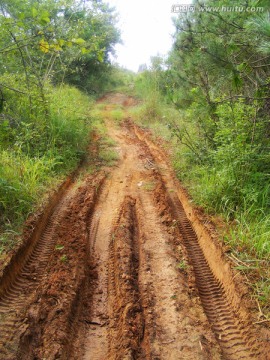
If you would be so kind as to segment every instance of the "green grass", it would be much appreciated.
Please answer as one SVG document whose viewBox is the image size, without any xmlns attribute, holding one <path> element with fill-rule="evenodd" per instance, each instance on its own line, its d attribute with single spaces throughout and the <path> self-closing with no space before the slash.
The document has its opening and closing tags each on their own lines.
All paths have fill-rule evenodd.
<svg viewBox="0 0 270 360">
<path fill-rule="evenodd" d="M 33 203 L 38 199 L 46 186 L 51 180 L 52 170 L 57 163 L 56 159 L 45 156 L 38 158 L 34 158 L 30 157 L 25 154 L 12 151 L 7 152 L 5 150 L 0 153 L 0 160 L 1 164 L 0 173 L 0 180 L 1 184 L 0 191 L 0 202 L 4 215 L 8 222 L 14 219 L 20 219 L 21 215 L 29 212 Z"/>
<path fill-rule="evenodd" d="M 171 144 L 176 145 L 176 138 L 172 136 L 171 125 L 179 122 L 179 115 L 178 111 L 174 109 L 169 105 L 162 101 L 161 97 L 154 95 L 154 99 L 151 99 L 151 95 L 147 97 L 144 103 L 134 106 L 129 109 L 129 113 L 134 121 L 138 124 L 143 127 L 145 126 L 151 130 L 155 138 L 162 138 Z M 154 111 L 149 111 L 153 106 L 159 108 Z"/>
<path fill-rule="evenodd" d="M 183 259 L 184 260 L 182 260 L 177 264 L 177 268 L 181 269 L 182 270 L 187 270 L 188 266 L 187 262 Z"/>
<path fill-rule="evenodd" d="M 109 147 L 113 147 L 117 146 L 117 145 L 116 141 L 109 137 L 110 136 L 105 136 L 102 140 L 102 142 L 103 144 L 108 146 Z"/>
<path fill-rule="evenodd" d="M 232 225 L 228 234 L 225 234 L 224 237 L 225 241 L 233 247 L 237 249 L 246 248 L 260 259 L 269 259 L 270 249 L 270 244 L 269 240 L 270 236 L 270 215 L 267 216 L 259 215 L 256 218 L 250 219 L 250 215 L 245 213 L 238 213 L 235 220 L 236 225 Z M 243 254 L 243 258 L 247 255 Z"/>
<path fill-rule="evenodd" d="M 120 160 L 119 159 L 119 157 L 117 153 L 114 149 L 104 148 L 102 149 L 101 149 L 99 154 L 99 158 L 102 162 L 103 164 L 107 166 L 111 166 L 115 165 L 116 161 Z"/>
<path fill-rule="evenodd" d="M 70 157 L 74 156 L 76 161 L 80 157 L 85 150 L 89 139 L 88 136 L 91 124 L 90 109 L 94 106 L 89 97 L 83 94 L 77 89 L 68 86 L 64 86 L 58 89 L 54 89 L 50 97 L 50 110 L 51 114 L 50 129 L 51 145 L 57 148 L 61 147 L 61 154 L 66 163 L 72 158 Z"/>
<path fill-rule="evenodd" d="M 79 161 L 85 155 L 90 133 L 92 128 L 90 110 L 94 103 L 90 98 L 73 87 L 66 86 L 55 88 L 48 86 L 48 105 L 49 111 L 47 117 L 39 111 L 35 117 L 28 115 L 28 121 L 21 119 L 16 127 L 0 126 L 0 137 L 1 141 L 0 150 L 0 223 L 0 255 L 17 244 L 22 225 L 27 217 L 43 200 L 48 190 L 60 183 L 65 176 L 76 167 Z M 17 100 L 19 111 L 16 116 L 20 117 L 22 111 L 26 119 L 28 110 L 22 98 L 22 102 L 17 94 Z M 12 114 L 6 108 L 4 112 L 10 116 L 14 116 L 14 108 Z"/>
<path fill-rule="evenodd" d="M 110 115 L 113 120 L 117 123 L 120 123 L 124 118 L 124 112 L 120 107 L 119 109 L 115 109 L 110 112 Z"/>
<path fill-rule="evenodd" d="M 263 279 L 257 282 L 255 288 L 255 290 L 257 293 L 258 298 L 263 307 L 264 312 L 268 312 L 270 317 L 270 311 L 269 307 L 270 301 L 270 280 L 269 278 L 267 279 Z"/>
<path fill-rule="evenodd" d="M 104 111 L 106 106 L 108 105 L 104 103 L 96 103 L 94 107 L 94 108 L 93 112 L 94 110 L 99 111 Z"/>
<path fill-rule="evenodd" d="M 45 155 L 39 158 L 34 158 L 30 157 L 25 154 L 16 152 L 10 150 L 9 152 L 5 151 L 0 152 L 0 161 L 1 165 L 0 172 L 0 208 L 1 216 L 0 221 L 2 230 L 0 236 L 0 253 L 10 249 L 16 244 L 19 238 L 20 227 L 29 214 L 33 211 L 33 207 L 40 202 L 48 188 L 52 186 L 52 184 L 56 185 L 60 180 L 61 176 L 54 173 L 53 169 L 57 163 L 57 159 Z"/>
<path fill-rule="evenodd" d="M 66 263 L 68 262 L 68 258 L 66 254 L 65 254 L 61 256 L 60 259 L 61 262 Z"/>
<path fill-rule="evenodd" d="M 143 189 L 147 191 L 153 191 L 155 188 L 155 183 L 153 182 L 143 182 L 142 186 L 142 190 Z"/>
<path fill-rule="evenodd" d="M 91 112 L 92 116 L 95 118 L 104 120 L 104 116 L 111 119 L 117 123 L 120 123 L 124 118 L 124 111 L 123 106 L 116 104 L 109 104 L 110 110 L 107 110 L 105 107 L 109 105 L 105 103 L 100 103 L 95 105 L 95 106 Z"/>
<path fill-rule="evenodd" d="M 117 143 L 109 136 L 107 128 L 104 122 L 105 118 L 111 118 L 117 122 L 121 121 L 123 116 L 123 112 L 121 108 L 117 105 L 114 106 L 112 110 L 104 110 L 106 105 L 103 103 L 99 103 L 94 106 L 91 111 L 92 127 L 99 136 L 98 144 L 99 142 L 99 152 L 98 157 L 102 164 L 106 166 L 113 166 L 119 160 L 119 156 L 115 148 Z"/>
</svg>

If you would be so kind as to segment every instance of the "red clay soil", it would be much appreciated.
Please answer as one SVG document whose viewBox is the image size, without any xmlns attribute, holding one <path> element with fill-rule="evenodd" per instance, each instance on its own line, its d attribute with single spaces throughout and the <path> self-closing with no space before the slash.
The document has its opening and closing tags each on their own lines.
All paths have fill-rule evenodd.
<svg viewBox="0 0 270 360">
<path fill-rule="evenodd" d="M 150 134 L 128 121 L 118 127 L 108 120 L 107 125 L 111 137 L 116 141 L 119 160 L 116 166 L 81 180 L 67 181 L 36 220 L 28 223 L 24 244 L 5 269 L 0 280 L 0 359 L 6 360 L 21 359 L 105 360 L 158 359 L 170 360 L 181 359 L 207 360 L 269 359 L 269 330 L 261 325 L 256 325 L 248 292 L 226 258 L 212 226 L 204 215 L 192 207 L 188 197 L 181 187 L 167 160 L 167 154 L 151 140 Z M 110 104 L 133 105 L 136 101 L 122 94 L 110 94 L 101 100 Z"/>
</svg>

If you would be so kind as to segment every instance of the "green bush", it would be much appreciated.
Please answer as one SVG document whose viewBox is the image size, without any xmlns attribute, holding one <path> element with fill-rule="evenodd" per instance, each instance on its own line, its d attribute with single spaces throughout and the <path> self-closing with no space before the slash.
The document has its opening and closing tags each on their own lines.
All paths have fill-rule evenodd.
<svg viewBox="0 0 270 360">
<path fill-rule="evenodd" d="M 0 213 L 0 226 L 2 233 L 0 240 L 0 252 L 5 249 L 4 243 L 10 243 L 7 239 L 18 229 L 35 205 L 39 203 L 50 186 L 57 183 L 62 177 L 76 167 L 79 161 L 85 153 L 91 128 L 90 108 L 93 103 L 88 97 L 76 89 L 68 86 L 57 88 L 47 86 L 48 113 L 37 112 L 36 117 L 31 114 L 27 113 L 28 105 L 24 103 L 19 94 L 11 94 L 18 107 L 13 109 L 6 107 L 0 119 Z M 24 113 L 23 117 L 20 112 Z"/>
<path fill-rule="evenodd" d="M 48 129 L 50 140 L 50 151 L 54 151 L 58 159 L 58 165 L 60 162 L 62 167 L 67 168 L 74 166 L 78 160 L 84 154 L 89 137 L 89 132 L 91 123 L 90 112 L 93 101 L 88 97 L 75 88 L 67 86 L 63 86 L 53 90 L 50 96 L 50 120 Z"/>
<path fill-rule="evenodd" d="M 2 223 L 6 221 L 10 222 L 13 221 L 15 222 L 20 221 L 30 212 L 33 205 L 38 199 L 44 189 L 44 186 L 51 180 L 52 170 L 55 165 L 55 159 L 46 157 L 38 158 L 32 158 L 22 153 L 11 151 L 2 151 L 0 154 L 0 161 L 1 165 L 0 170 L 0 212 L 2 215 L 0 220 Z"/>
</svg>

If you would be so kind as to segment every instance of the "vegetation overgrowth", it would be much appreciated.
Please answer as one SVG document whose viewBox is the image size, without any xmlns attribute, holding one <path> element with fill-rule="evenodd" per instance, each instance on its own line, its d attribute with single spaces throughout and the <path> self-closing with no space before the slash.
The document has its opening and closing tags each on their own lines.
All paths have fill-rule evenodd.
<svg viewBox="0 0 270 360">
<path fill-rule="evenodd" d="M 1 124 L 0 178 L 1 184 L 0 188 L 1 210 L 1 245 L 3 250 L 14 245 L 14 230 L 18 229 L 29 213 L 33 211 L 33 206 L 37 204 L 49 188 L 57 186 L 64 176 L 75 168 L 86 151 L 86 146 L 89 140 L 89 133 L 91 129 L 91 119 L 89 115 L 91 102 L 88 96 L 81 93 L 76 89 L 69 86 L 51 89 L 49 106 L 50 115 L 44 124 L 40 118 L 40 124 L 29 122 L 21 122 L 11 127 L 4 120 Z"/>
<path fill-rule="evenodd" d="M 232 6 L 236 3 L 229 0 L 222 2 L 216 1 L 206 1 L 203 6 L 195 0 L 197 11 L 181 14 L 175 20 L 176 31 L 173 48 L 168 58 L 154 57 L 150 68 L 139 74 L 136 80 L 137 94 L 142 94 L 146 100 L 139 115 L 147 123 L 161 124 L 164 128 L 162 132 L 178 143 L 174 148 L 174 163 L 178 176 L 187 186 L 194 200 L 213 214 L 221 214 L 230 224 L 230 234 L 226 235 L 227 242 L 234 245 L 244 257 L 246 250 L 261 259 L 270 259 L 270 236 L 270 170 L 269 95 L 270 57 L 269 8 L 266 2 L 252 2 L 253 6 L 260 7 L 260 12 L 217 12 L 206 6 Z"/>
<path fill-rule="evenodd" d="M 117 18 L 113 9 L 101 1 L 59 0 L 7 0 L 0 0 L 0 9 L 0 135 L 0 253 L 5 252 L 16 244 L 17 235 L 24 220 L 34 209 L 35 205 L 41 202 L 45 193 L 59 184 L 65 176 L 78 166 L 79 161 L 84 157 L 90 137 L 89 133 L 98 127 L 101 120 L 95 116 L 93 111 L 94 98 L 103 92 L 122 82 L 122 75 L 120 70 L 110 64 L 110 56 L 116 43 L 120 41 L 120 34 L 116 26 Z M 103 149 L 103 156 L 109 158 L 109 154 Z"/>
</svg>

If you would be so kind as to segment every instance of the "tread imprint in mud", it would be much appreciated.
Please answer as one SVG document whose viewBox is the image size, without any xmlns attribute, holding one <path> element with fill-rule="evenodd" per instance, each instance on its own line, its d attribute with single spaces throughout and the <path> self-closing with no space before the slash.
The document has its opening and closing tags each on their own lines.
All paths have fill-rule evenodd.
<svg viewBox="0 0 270 360">
<path fill-rule="evenodd" d="M 110 320 L 109 343 L 109 352 L 108 359 L 129 359 L 145 358 L 142 342 L 144 338 L 144 319 L 141 301 L 141 296 L 139 286 L 139 255 L 136 214 L 135 205 L 135 200 L 127 196 L 122 204 L 119 216 L 113 228 L 109 250 L 109 263 L 108 272 L 109 278 L 108 284 Z"/>
<path fill-rule="evenodd" d="M 13 343 L 18 335 L 18 331 L 22 332 L 24 328 L 23 320 L 25 311 L 30 302 L 35 290 L 39 285 L 54 247 L 55 240 L 53 235 L 54 231 L 54 227 L 57 222 L 60 215 L 61 208 L 64 202 L 68 201 L 68 197 L 64 197 L 64 192 L 60 189 L 59 194 L 53 202 L 55 204 L 47 206 L 51 208 L 46 215 L 46 210 L 40 220 L 40 229 L 37 225 L 36 232 L 34 232 L 31 240 L 26 248 L 24 257 L 14 262 L 13 266 L 8 269 L 6 274 L 2 277 L 0 287 L 0 332 L 1 336 L 0 341 L 0 359 L 5 360 L 9 358 L 10 354 L 16 352 L 16 347 Z M 68 178 L 67 183 L 69 188 L 70 181 Z"/>
<path fill-rule="evenodd" d="M 186 214 L 183 206 L 177 195 L 168 191 L 162 177 L 166 178 L 166 174 L 156 173 L 162 187 L 167 194 L 167 200 L 169 207 L 169 211 L 177 221 L 179 230 L 191 264 L 194 270 L 195 280 L 199 295 L 205 312 L 222 350 L 224 358 L 229 360 L 248 359 L 262 359 L 260 350 L 258 347 L 255 336 L 250 325 L 245 322 L 241 322 L 238 313 L 232 309 L 224 288 L 221 282 L 214 275 L 202 249 L 200 246 L 197 235 L 193 227 Z M 135 125 L 131 127 L 138 139 L 146 144 L 154 160 L 157 157 L 163 158 L 163 153 L 153 144 L 149 140 L 145 140 L 143 131 Z"/>
<path fill-rule="evenodd" d="M 246 327 L 247 324 L 242 324 L 238 318 L 238 314 L 233 311 L 227 298 L 225 290 L 219 280 L 217 280 L 212 271 L 199 244 L 197 235 L 186 215 L 183 207 L 178 198 L 178 197 L 168 199 L 172 210 L 178 221 L 178 226 L 191 263 L 193 267 L 195 275 L 195 281 L 204 310 L 223 352 L 224 357 L 229 360 L 248 359 L 260 359 L 260 353 L 256 345 L 256 340 L 248 326 Z"/>
</svg>

